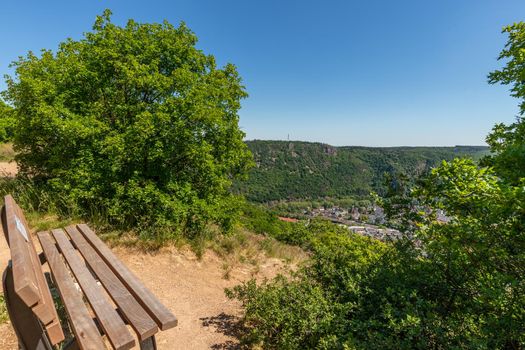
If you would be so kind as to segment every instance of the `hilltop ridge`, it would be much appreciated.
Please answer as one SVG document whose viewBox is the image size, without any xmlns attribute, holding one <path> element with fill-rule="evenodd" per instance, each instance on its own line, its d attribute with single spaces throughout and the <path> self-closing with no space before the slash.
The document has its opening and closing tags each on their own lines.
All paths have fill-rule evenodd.
<svg viewBox="0 0 525 350">
<path fill-rule="evenodd" d="M 403 173 L 409 176 L 414 176 L 423 172 L 445 160 L 451 160 L 456 157 L 469 157 L 478 159 L 489 153 L 487 146 L 421 147 L 376 147 L 354 146 L 332 146 L 327 144 L 301 141 L 278 141 L 254 140 L 246 142 L 254 157 L 255 165 L 246 181 L 240 181 L 235 184 L 234 190 L 245 195 L 248 200 L 256 202 L 265 202 L 279 200 L 314 199 L 330 197 L 338 198 L 350 196 L 355 197 L 364 197 L 369 195 L 371 191 L 382 192 L 384 173 Z"/>
</svg>

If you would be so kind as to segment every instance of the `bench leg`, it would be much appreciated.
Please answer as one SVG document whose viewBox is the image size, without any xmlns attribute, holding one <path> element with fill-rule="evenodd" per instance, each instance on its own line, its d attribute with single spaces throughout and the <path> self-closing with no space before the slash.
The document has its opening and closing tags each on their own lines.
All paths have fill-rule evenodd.
<svg viewBox="0 0 525 350">
<path fill-rule="evenodd" d="M 38 319 L 34 315 L 32 311 L 15 293 L 11 266 L 10 263 L 4 272 L 2 280 L 4 295 L 8 313 L 13 327 L 17 336 L 20 349 L 29 350 L 51 350 L 53 349 L 48 339 L 45 331 Z"/>
<path fill-rule="evenodd" d="M 152 336 L 140 342 L 140 349 L 143 350 L 156 350 L 157 348 L 155 338 L 155 336 Z"/>
</svg>

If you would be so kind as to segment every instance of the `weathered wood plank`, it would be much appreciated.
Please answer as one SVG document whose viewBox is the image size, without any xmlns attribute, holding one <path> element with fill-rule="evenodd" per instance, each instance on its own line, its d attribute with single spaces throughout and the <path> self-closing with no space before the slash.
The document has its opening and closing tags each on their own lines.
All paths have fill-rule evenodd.
<svg viewBox="0 0 525 350">
<path fill-rule="evenodd" d="M 27 242 L 17 226 L 15 206 L 16 205 L 11 195 L 7 195 L 4 199 L 5 203 L 7 234 L 11 254 L 14 288 L 15 292 L 24 302 L 27 306 L 31 307 L 37 304 L 41 298 L 37 286 L 36 276 L 34 271 L 31 266 L 31 259 L 26 244 Z M 27 236 L 30 232 L 25 232 Z"/>
<path fill-rule="evenodd" d="M 78 230 L 75 226 L 67 226 L 66 230 L 77 248 L 81 253 L 89 266 L 97 276 L 100 281 L 116 304 L 120 309 L 130 324 L 137 334 L 140 341 L 144 340 L 153 335 L 158 331 L 157 325 L 120 280 L 106 263 Z"/>
<path fill-rule="evenodd" d="M 39 300 L 32 308 L 32 310 L 46 328 L 47 330 L 47 326 L 54 329 L 51 333 L 50 342 L 54 345 L 64 340 L 64 335 L 58 322 L 58 317 L 51 294 L 43 273 L 40 259 L 37 254 L 32 237 L 31 238 L 29 227 L 26 219 L 21 209 L 16 202 L 12 199 L 12 206 L 10 210 L 14 210 L 15 218 L 15 225 L 18 231 L 24 230 L 27 236 L 27 240 L 24 243 L 29 255 L 31 268 L 35 276 L 37 285 L 36 285 L 39 296 Z M 11 232 L 15 235 L 19 233 Z"/>
<path fill-rule="evenodd" d="M 177 325 L 177 319 L 158 299 L 112 252 L 85 223 L 76 226 L 86 239 L 108 265 L 120 280 L 135 297 L 142 306 L 157 323 L 162 331 L 173 327 Z"/>
<path fill-rule="evenodd" d="M 54 242 L 48 232 L 39 232 L 38 236 L 55 282 L 56 283 L 67 313 L 71 322 L 71 326 L 78 343 L 82 349 L 105 349 L 102 338 L 90 315 L 81 295 L 76 288 L 74 283 L 68 272 L 67 268 L 62 260 Z"/>
<path fill-rule="evenodd" d="M 59 321 L 58 319 L 59 318 L 55 319 L 49 324 L 44 327 L 46 331 L 49 340 L 52 345 L 56 345 L 63 341 L 64 341 L 65 337 L 63 330 Z"/>
<path fill-rule="evenodd" d="M 38 257 L 32 238 L 30 237 L 28 244 L 29 253 L 37 281 L 38 290 L 41 298 L 37 304 L 32 309 L 35 314 L 41 321 L 46 326 L 52 323 L 58 319 L 54 303 L 47 283 L 45 279 L 39 257 Z M 53 332 L 53 334 L 58 336 L 58 338 L 50 339 L 53 345 L 55 345 L 64 339 L 64 334 L 60 336 L 60 332 Z"/>
<path fill-rule="evenodd" d="M 66 236 L 63 230 L 56 229 L 51 231 L 58 245 L 58 246 L 85 295 L 87 300 L 90 304 L 98 319 L 99 323 L 115 349 L 130 349 L 135 345 L 135 341 L 122 319 L 115 310 L 106 296 L 104 291 L 101 286 L 97 284 L 95 279 L 87 268 L 85 263 Z"/>
</svg>

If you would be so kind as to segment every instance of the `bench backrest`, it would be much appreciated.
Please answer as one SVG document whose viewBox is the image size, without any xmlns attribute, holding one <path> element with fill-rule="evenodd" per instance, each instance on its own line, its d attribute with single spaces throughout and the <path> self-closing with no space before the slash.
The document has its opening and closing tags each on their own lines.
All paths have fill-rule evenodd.
<svg viewBox="0 0 525 350">
<path fill-rule="evenodd" d="M 59 321 L 52 297 L 43 272 L 41 262 L 34 245 L 26 219 L 21 209 L 10 194 L 4 197 L 5 204 L 2 209 L 1 218 L 3 230 L 11 252 L 11 266 L 13 278 L 14 291 L 27 307 L 30 308 L 46 329 L 50 341 L 54 345 L 63 340 L 64 336 Z"/>
</svg>

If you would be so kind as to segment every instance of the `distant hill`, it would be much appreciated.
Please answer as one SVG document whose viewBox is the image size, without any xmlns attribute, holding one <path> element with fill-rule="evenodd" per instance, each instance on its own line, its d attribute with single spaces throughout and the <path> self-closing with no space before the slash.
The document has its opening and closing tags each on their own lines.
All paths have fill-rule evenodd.
<svg viewBox="0 0 525 350">
<path fill-rule="evenodd" d="M 248 200 L 258 202 L 286 199 L 313 199 L 329 197 L 338 198 L 352 196 L 358 197 L 367 196 L 372 190 L 380 192 L 383 187 L 383 177 L 385 172 L 402 172 L 411 176 L 419 174 L 437 165 L 443 160 L 450 160 L 456 157 L 469 157 L 478 159 L 489 153 L 488 148 L 483 146 L 429 147 L 399 147 L 383 148 L 361 147 L 336 147 L 325 144 L 293 141 L 256 141 L 246 141 L 253 154 L 256 166 L 251 172 L 248 180 L 234 184 L 234 190 L 245 195 Z"/>
</svg>

